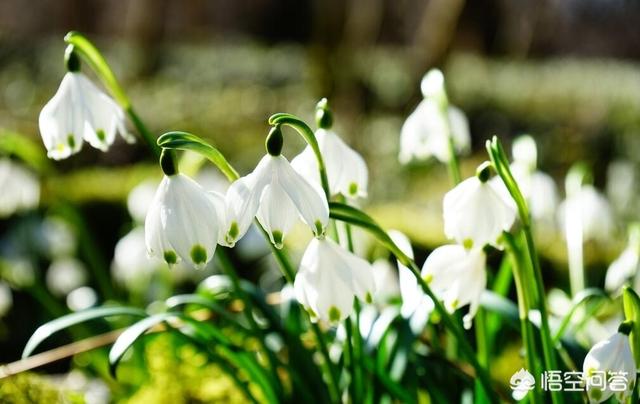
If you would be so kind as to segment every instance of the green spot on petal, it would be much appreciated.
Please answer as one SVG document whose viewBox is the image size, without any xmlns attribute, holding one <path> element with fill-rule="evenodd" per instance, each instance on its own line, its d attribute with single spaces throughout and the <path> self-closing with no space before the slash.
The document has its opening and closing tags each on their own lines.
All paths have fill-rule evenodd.
<svg viewBox="0 0 640 404">
<path fill-rule="evenodd" d="M 169 251 L 165 251 L 163 255 L 164 256 L 164 260 L 170 265 L 172 265 L 176 263 L 177 261 L 177 256 L 175 252 L 173 251 L 167 250 Z"/>
<path fill-rule="evenodd" d="M 283 246 L 283 234 L 281 231 L 277 230 L 276 230 L 272 232 L 272 239 L 273 237 L 274 246 L 279 249 L 281 249 Z"/>
<path fill-rule="evenodd" d="M 370 304 L 374 301 L 373 300 L 372 296 L 370 292 L 367 292 L 365 296 L 365 299 L 366 303 Z"/>
<path fill-rule="evenodd" d="M 225 239 L 229 244 L 233 244 L 236 240 L 239 234 L 239 229 L 237 221 L 233 221 L 230 225 L 229 229 L 225 237 Z"/>
<path fill-rule="evenodd" d="M 76 144 L 75 137 L 72 135 L 74 134 L 68 134 L 67 139 L 67 143 L 71 149 L 74 149 Z"/>
<path fill-rule="evenodd" d="M 340 319 L 341 315 L 340 310 L 336 307 L 335 306 L 331 306 L 328 313 L 329 317 L 329 320 L 332 322 L 338 322 Z"/>
<path fill-rule="evenodd" d="M 102 142 L 104 142 L 106 138 L 106 134 L 105 134 L 104 130 L 100 129 L 96 131 L 96 135 L 98 139 Z"/>
<path fill-rule="evenodd" d="M 190 253 L 191 258 L 195 265 L 206 263 L 207 259 L 207 253 L 205 249 L 200 245 L 194 245 L 191 250 Z"/>
<path fill-rule="evenodd" d="M 349 194 L 352 195 L 357 195 L 358 191 L 358 184 L 356 183 L 350 183 L 349 188 Z"/>
<path fill-rule="evenodd" d="M 455 310 L 459 306 L 459 302 L 460 303 L 458 299 L 454 299 L 451 303 L 451 308 Z"/>
<path fill-rule="evenodd" d="M 597 401 L 598 401 L 601 399 L 602 395 L 602 391 L 598 388 L 592 388 L 589 392 L 589 396 L 593 399 Z"/>
<path fill-rule="evenodd" d="M 472 239 L 465 239 L 463 242 L 463 244 L 464 248 L 468 250 L 472 248 L 474 243 Z"/>
<path fill-rule="evenodd" d="M 316 220 L 314 224 L 315 228 L 315 230 L 314 231 L 316 236 L 319 236 L 323 234 L 324 233 L 324 229 L 322 223 L 318 220 Z"/>
<path fill-rule="evenodd" d="M 433 279 L 433 275 L 431 274 L 426 274 L 423 276 L 423 280 L 428 284 L 431 283 Z"/>
</svg>

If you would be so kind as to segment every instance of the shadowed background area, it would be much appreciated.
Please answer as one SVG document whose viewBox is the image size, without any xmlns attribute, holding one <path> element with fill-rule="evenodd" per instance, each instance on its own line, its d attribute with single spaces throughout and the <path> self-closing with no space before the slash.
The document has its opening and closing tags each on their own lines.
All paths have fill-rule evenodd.
<svg viewBox="0 0 640 404">
<path fill-rule="evenodd" d="M 104 54 L 143 120 L 156 135 L 172 130 L 190 131 L 212 142 L 245 175 L 263 154 L 268 117 L 275 112 L 292 112 L 312 124 L 315 102 L 326 96 L 334 112 L 336 131 L 367 159 L 370 173 L 370 197 L 365 206 L 384 226 L 408 232 L 420 248 L 419 257 L 445 241 L 441 223 L 441 200 L 450 185 L 445 166 L 433 161 L 402 167 L 397 161 L 401 124 L 421 99 L 420 80 L 428 69 L 437 67 L 443 70 L 451 102 L 468 114 L 472 139 L 472 154 L 462 160 L 463 175 L 471 175 L 485 158 L 484 142 L 496 133 L 508 145 L 518 134 L 531 133 L 538 145 L 538 166 L 556 179 L 562 196 L 565 176 L 573 162 L 584 161 L 592 171 L 595 185 L 609 195 L 617 214 L 616 237 L 585 247 L 590 283 L 602 284 L 605 268 L 625 244 L 625 222 L 638 217 L 637 185 L 640 150 L 640 3 L 621 0 L 469 0 L 237 0 L 122 0 L 3 0 L 0 4 L 0 138 L 25 137 L 39 147 L 32 165 L 45 167 L 38 211 L 0 219 L 0 273 L 13 286 L 13 308 L 0 322 L 0 363 L 18 359 L 25 342 L 38 325 L 70 309 L 64 298 L 13 279 L 25 264 L 31 277 L 43 282 L 55 259 L 41 253 L 38 241 L 43 221 L 63 217 L 77 240 L 78 259 L 89 275 L 86 283 L 98 292 L 98 302 L 136 297 L 109 277 L 116 242 L 135 226 L 126 206 L 128 192 L 145 179 L 159 180 L 161 173 L 142 141 L 132 146 L 120 140 L 106 154 L 85 145 L 81 153 L 61 162 L 39 162 L 44 152 L 38 129 L 38 113 L 55 92 L 63 75 L 64 33 L 75 29 L 90 38 Z M 545 232 L 541 241 L 545 278 L 555 285 L 566 286 L 566 253 L 561 234 Z M 296 136 L 286 136 L 285 154 L 292 158 L 304 145 Z M 276 290 L 269 277 L 246 266 L 246 276 Z M 192 290 L 194 279 L 178 279 L 173 288 Z M 61 361 L 45 369 L 51 372 L 67 371 L 70 363 Z M 241 262 L 259 262 L 257 258 L 238 257 Z M 51 347 L 70 340 L 62 335 Z M 162 341 L 149 349 L 162 351 Z M 148 386 L 163 385 L 155 378 Z M 44 305 L 54 309 L 49 312 L 38 309 Z"/>
</svg>

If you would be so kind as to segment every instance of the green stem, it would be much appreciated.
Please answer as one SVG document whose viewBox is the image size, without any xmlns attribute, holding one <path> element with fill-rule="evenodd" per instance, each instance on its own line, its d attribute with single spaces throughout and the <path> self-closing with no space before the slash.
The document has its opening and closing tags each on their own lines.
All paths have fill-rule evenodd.
<svg viewBox="0 0 640 404">
<path fill-rule="evenodd" d="M 157 140 L 155 136 L 149 131 L 140 118 L 134 110 L 132 106 L 130 106 L 124 109 L 138 131 L 140 135 L 153 153 L 156 158 L 159 158 L 160 154 L 160 148 L 157 144 Z"/>
<path fill-rule="evenodd" d="M 159 137 L 158 141 L 158 145 L 164 148 L 168 148 L 182 150 L 190 150 L 201 154 L 211 161 L 227 178 L 231 182 L 236 180 L 240 177 L 238 173 L 218 150 L 195 135 L 185 132 L 169 132 Z M 323 358 L 323 370 L 326 376 L 329 381 L 328 385 L 329 393 L 333 402 L 338 402 L 339 398 L 338 377 L 330 358 L 326 342 L 323 334 L 319 327 L 316 323 L 311 322 L 312 330 L 316 338 L 320 352 Z M 275 247 L 270 241 L 268 234 L 256 219 L 256 225 L 265 238 L 287 283 L 293 284 L 295 277 L 295 270 L 291 265 L 284 251 Z"/>
<path fill-rule="evenodd" d="M 537 355 L 535 345 L 535 334 L 531 323 L 528 318 L 528 314 L 530 311 L 529 297 L 527 291 L 522 282 L 523 278 L 521 259 L 521 255 L 513 236 L 507 232 L 503 232 L 503 239 L 505 242 L 507 251 L 511 257 L 514 281 L 516 288 L 522 339 L 525 347 L 525 360 L 527 368 L 538 374 L 539 367 L 536 359 Z M 531 400 L 532 404 L 542 403 L 541 393 L 539 384 L 536 384 L 535 390 L 531 396 Z"/>
<path fill-rule="evenodd" d="M 492 391 L 490 378 L 485 368 L 480 365 L 472 348 L 458 322 L 456 322 L 422 277 L 420 269 L 413 259 L 409 258 L 395 243 L 389 236 L 373 219 L 360 210 L 350 206 L 334 202 L 330 203 L 330 217 L 334 219 L 343 221 L 360 227 L 372 233 L 397 259 L 400 263 L 410 269 L 423 291 L 433 300 L 436 310 L 439 314 L 445 327 L 453 334 L 454 338 L 458 341 L 459 347 L 465 357 L 476 371 L 477 375 L 481 380 L 484 389 L 489 395 L 489 400 L 493 402 L 497 402 L 497 398 Z"/>
<path fill-rule="evenodd" d="M 106 299 L 112 299 L 115 295 L 114 289 L 109 276 L 109 270 L 106 259 L 97 244 L 95 239 L 92 234 L 87 223 L 82 214 L 76 207 L 66 201 L 62 201 L 56 208 L 60 213 L 73 226 L 79 241 L 81 251 L 89 269 L 95 278 L 102 296 Z"/>
<path fill-rule="evenodd" d="M 323 333 L 318 324 L 309 320 L 321 354 L 323 358 L 323 364 L 325 376 L 328 380 L 328 386 L 329 392 L 332 402 L 336 403 L 340 402 L 338 375 L 331 361 L 326 341 Z M 295 279 L 295 271 L 291 265 L 285 252 L 281 249 L 277 249 L 270 241 L 268 234 L 264 228 L 256 221 L 258 227 L 261 231 L 271 249 L 278 264 L 287 282 L 292 285 Z"/>
<path fill-rule="evenodd" d="M 476 343 L 478 362 L 486 369 L 489 362 L 489 354 L 487 340 L 486 318 L 484 309 L 480 308 L 476 314 L 474 319 L 476 338 Z M 475 399 L 475 403 L 483 403 L 487 401 L 487 398 L 481 383 L 476 380 L 475 387 L 476 392 Z"/>
<path fill-rule="evenodd" d="M 221 266 L 224 272 L 231 280 L 234 288 L 243 302 L 243 309 L 244 315 L 249 324 L 250 328 L 255 332 L 262 349 L 266 355 L 269 367 L 271 368 L 272 378 L 276 386 L 276 393 L 283 398 L 283 387 L 280 379 L 278 375 L 278 366 L 277 359 L 272 351 L 268 347 L 266 343 L 266 335 L 253 316 L 253 305 L 251 299 L 240 285 L 240 280 L 230 260 L 225 251 L 220 248 L 216 255 Z"/>
<path fill-rule="evenodd" d="M 516 204 L 526 243 L 527 251 L 533 272 L 533 276 L 529 276 L 526 283 L 534 285 L 534 289 L 537 295 L 538 309 L 540 311 L 541 323 L 541 335 L 545 368 L 547 370 L 553 370 L 557 369 L 557 363 L 548 320 L 548 312 L 541 269 L 531 229 L 531 221 L 528 206 L 510 170 L 508 161 L 505 153 L 498 139 L 494 136 L 492 140 L 487 142 L 487 150 L 495 169 L 500 176 Z M 560 392 L 552 391 L 552 399 L 553 403 L 561 403 L 564 401 Z"/>
</svg>

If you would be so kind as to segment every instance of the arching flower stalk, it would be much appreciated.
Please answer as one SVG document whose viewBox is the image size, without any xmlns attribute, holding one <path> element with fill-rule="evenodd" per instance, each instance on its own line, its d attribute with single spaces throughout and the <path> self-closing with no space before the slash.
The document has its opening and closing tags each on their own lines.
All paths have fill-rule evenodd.
<svg viewBox="0 0 640 404">
<path fill-rule="evenodd" d="M 339 194 L 350 198 L 367 197 L 368 175 L 368 169 L 362 156 L 346 144 L 335 132 L 331 130 L 332 122 L 331 112 L 329 111 L 326 99 L 321 99 L 316 108 L 316 121 L 319 128 L 315 133 L 318 144 L 325 163 L 330 190 L 333 195 Z M 321 186 L 320 176 L 317 159 L 312 149 L 309 145 L 290 162 L 293 168 L 305 178 L 312 179 L 315 184 Z"/>
</svg>

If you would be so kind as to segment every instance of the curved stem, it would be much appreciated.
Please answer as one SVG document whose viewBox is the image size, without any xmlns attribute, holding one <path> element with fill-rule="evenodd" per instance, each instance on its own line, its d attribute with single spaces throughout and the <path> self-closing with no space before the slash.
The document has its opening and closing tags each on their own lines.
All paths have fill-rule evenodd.
<svg viewBox="0 0 640 404">
<path fill-rule="evenodd" d="M 202 155 L 212 162 L 227 178 L 231 182 L 237 180 L 240 176 L 236 170 L 231 165 L 220 151 L 197 136 L 188 132 L 176 131 L 171 131 L 160 136 L 157 140 L 157 144 L 162 148 L 173 149 L 187 151 L 192 151 Z"/>
<path fill-rule="evenodd" d="M 94 44 L 81 34 L 72 30 L 66 35 L 64 39 L 67 44 L 74 46 L 74 50 L 84 58 L 88 63 L 118 103 L 126 112 L 142 138 L 147 144 L 156 157 L 159 157 L 160 151 L 153 135 L 146 127 L 135 111 L 128 97 L 116 78 L 115 75 L 103 56 Z"/>
<path fill-rule="evenodd" d="M 269 125 L 287 125 L 295 129 L 303 138 L 311 148 L 316 158 L 320 175 L 321 184 L 327 198 L 328 200 L 331 196 L 330 192 L 328 179 L 324 162 L 317 140 L 313 131 L 306 123 L 299 118 L 293 115 L 284 113 L 279 113 L 272 115 L 269 119 Z"/>
<path fill-rule="evenodd" d="M 523 273 L 521 263 L 521 255 L 517 246 L 516 242 L 510 233 L 504 231 L 503 240 L 505 241 L 506 249 L 510 256 L 512 261 L 512 270 L 517 293 L 518 305 L 522 339 L 526 350 L 525 355 L 525 361 L 528 369 L 538 374 L 538 367 L 536 357 L 535 336 L 531 322 L 529 321 L 528 314 L 530 310 L 530 298 L 527 293 L 527 289 L 523 284 Z M 532 404 L 536 404 L 541 402 L 539 386 L 537 383 L 535 389 L 531 397 Z"/>
</svg>

